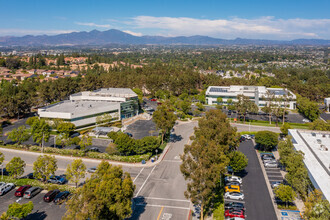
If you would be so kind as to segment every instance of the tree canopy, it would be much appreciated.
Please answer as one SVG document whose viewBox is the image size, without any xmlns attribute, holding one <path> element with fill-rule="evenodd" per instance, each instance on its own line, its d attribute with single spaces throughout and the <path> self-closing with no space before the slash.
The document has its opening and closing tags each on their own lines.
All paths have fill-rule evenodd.
<svg viewBox="0 0 330 220">
<path fill-rule="evenodd" d="M 257 144 L 258 144 L 263 148 L 268 151 L 272 150 L 278 143 L 278 134 L 275 133 L 270 131 L 259 131 L 255 136 L 255 140 Z"/>
<path fill-rule="evenodd" d="M 6 166 L 6 170 L 10 173 L 9 174 L 15 178 L 22 175 L 24 173 L 24 169 L 26 165 L 26 163 L 19 157 L 13 157 L 10 161 Z"/>
<path fill-rule="evenodd" d="M 67 211 L 64 219 L 89 219 L 93 220 L 100 219 L 123 219 L 127 218 L 131 215 L 132 211 L 131 209 L 133 194 L 135 187 L 128 173 L 124 173 L 121 167 L 112 165 L 105 161 L 102 161 L 98 166 L 97 170 L 90 179 L 87 179 L 85 184 L 77 190 L 77 191 L 70 200 L 66 204 Z"/>
<path fill-rule="evenodd" d="M 45 181 L 47 181 L 49 179 L 50 175 L 54 175 L 56 170 L 57 170 L 57 161 L 55 157 L 54 156 L 44 155 L 40 155 L 34 163 L 33 166 L 34 174 L 38 179 L 42 179 Z"/>
</svg>

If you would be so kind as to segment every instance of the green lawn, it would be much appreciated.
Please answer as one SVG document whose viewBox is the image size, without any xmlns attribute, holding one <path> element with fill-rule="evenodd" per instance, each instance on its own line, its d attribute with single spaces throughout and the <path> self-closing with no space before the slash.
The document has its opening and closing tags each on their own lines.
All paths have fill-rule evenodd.
<svg viewBox="0 0 330 220">
<path fill-rule="evenodd" d="M 225 210 L 224 209 L 224 204 L 223 202 L 219 202 L 215 204 L 215 208 L 213 212 L 213 219 L 216 220 L 223 220 L 225 219 L 224 214 Z"/>
</svg>

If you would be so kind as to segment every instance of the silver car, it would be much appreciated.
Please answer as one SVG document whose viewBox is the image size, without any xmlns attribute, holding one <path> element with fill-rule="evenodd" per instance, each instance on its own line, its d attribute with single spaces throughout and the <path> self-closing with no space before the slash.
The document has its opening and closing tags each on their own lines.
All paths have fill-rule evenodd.
<svg viewBox="0 0 330 220">
<path fill-rule="evenodd" d="M 263 165 L 267 168 L 277 168 L 278 166 L 277 162 L 276 161 L 270 161 L 272 162 L 267 162 Z"/>
</svg>

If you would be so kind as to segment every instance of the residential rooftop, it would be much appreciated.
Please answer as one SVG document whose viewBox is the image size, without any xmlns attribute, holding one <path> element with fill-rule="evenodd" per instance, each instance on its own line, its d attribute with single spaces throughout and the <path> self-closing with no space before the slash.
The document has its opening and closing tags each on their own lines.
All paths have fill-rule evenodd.
<svg viewBox="0 0 330 220">
<path fill-rule="evenodd" d="M 330 132 L 320 131 L 299 130 L 295 129 L 290 129 L 289 132 L 293 139 L 293 144 L 296 150 L 301 150 L 304 154 L 304 162 L 307 169 L 308 169 L 311 180 L 316 188 L 319 188 L 322 192 L 327 200 L 330 201 L 330 189 L 329 185 L 330 181 Z"/>
</svg>

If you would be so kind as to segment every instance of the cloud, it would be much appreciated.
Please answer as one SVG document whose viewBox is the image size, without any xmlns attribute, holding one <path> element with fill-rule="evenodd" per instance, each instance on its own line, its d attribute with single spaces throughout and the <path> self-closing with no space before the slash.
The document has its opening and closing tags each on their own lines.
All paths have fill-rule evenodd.
<svg viewBox="0 0 330 220">
<path fill-rule="evenodd" d="M 123 30 L 123 32 L 130 34 L 134 36 L 141 36 L 144 34 L 135 32 L 128 30 Z"/>
<path fill-rule="evenodd" d="M 74 32 L 77 30 L 45 30 L 27 29 L 0 29 L 0 36 L 16 36 L 33 35 L 44 35 L 42 34 L 52 35 L 68 33 Z"/>
<path fill-rule="evenodd" d="M 277 19 L 271 16 L 252 19 L 247 19 L 235 17 L 228 19 L 202 19 L 183 17 L 164 17 L 142 16 L 133 17 L 129 23 L 133 28 L 143 29 L 151 34 L 167 36 L 178 36 L 205 35 L 209 36 L 229 39 L 238 37 L 247 38 L 280 39 L 313 38 L 323 38 L 330 39 L 330 19 L 304 19 L 300 18 L 290 19 Z"/>
<path fill-rule="evenodd" d="M 91 22 L 75 22 L 75 24 L 84 26 L 88 26 L 100 28 L 109 28 L 112 27 L 108 24 L 98 24 Z"/>
</svg>

